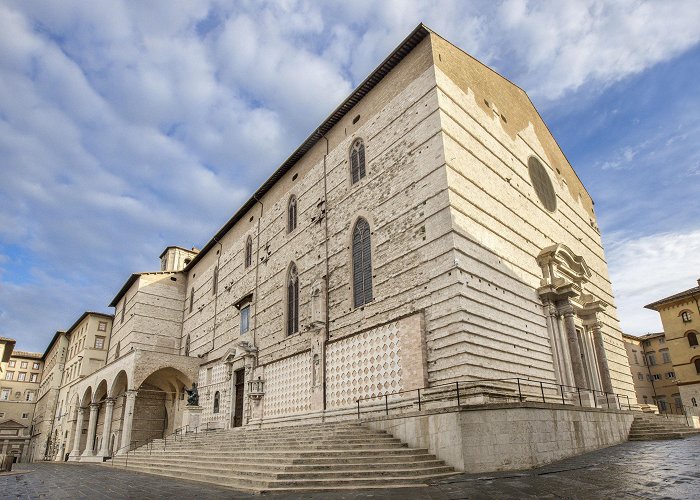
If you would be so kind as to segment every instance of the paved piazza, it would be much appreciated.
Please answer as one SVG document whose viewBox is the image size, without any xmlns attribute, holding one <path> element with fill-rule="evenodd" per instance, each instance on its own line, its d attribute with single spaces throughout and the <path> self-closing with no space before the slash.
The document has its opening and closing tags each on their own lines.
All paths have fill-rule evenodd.
<svg viewBox="0 0 700 500">
<path fill-rule="evenodd" d="M 264 497 L 280 499 L 365 499 L 374 498 L 403 500 L 414 498 L 441 500 L 471 498 L 569 498 L 592 499 L 613 498 L 617 499 L 662 498 L 685 499 L 700 498 L 700 434 L 687 439 L 643 442 L 630 442 L 525 472 L 484 475 L 463 474 L 434 483 L 430 487 L 383 490 L 361 490 L 307 494 L 265 494 Z M 126 499 L 190 498 L 210 499 L 249 499 L 261 497 L 223 488 L 126 471 L 95 465 L 38 463 L 34 464 L 16 464 L 12 475 L 0 475 L 0 497 L 24 499 L 47 498 Z"/>
</svg>

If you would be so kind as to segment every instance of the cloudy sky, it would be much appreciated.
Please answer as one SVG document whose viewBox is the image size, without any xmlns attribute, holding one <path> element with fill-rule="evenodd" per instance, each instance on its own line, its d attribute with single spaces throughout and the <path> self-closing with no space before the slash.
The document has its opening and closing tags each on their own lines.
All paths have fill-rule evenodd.
<svg viewBox="0 0 700 500">
<path fill-rule="evenodd" d="M 103 311 L 131 272 L 157 269 L 157 257 L 166 245 L 201 246 L 343 98 L 421 21 L 526 89 L 595 200 L 623 328 L 635 334 L 661 330 L 657 314 L 642 309 L 643 304 L 694 285 L 700 273 L 700 2 L 695 1 L 534 1 L 276 1 L 72 1 L 0 1 L 0 336 L 15 337 L 20 349 L 42 351 L 55 330 L 69 327 L 84 309 Z"/>
</svg>

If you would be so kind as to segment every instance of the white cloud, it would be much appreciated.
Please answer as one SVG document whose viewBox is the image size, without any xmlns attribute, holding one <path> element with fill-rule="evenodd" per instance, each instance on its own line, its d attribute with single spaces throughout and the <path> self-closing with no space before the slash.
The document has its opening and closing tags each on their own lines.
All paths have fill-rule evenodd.
<svg viewBox="0 0 700 500">
<path fill-rule="evenodd" d="M 610 243 L 606 246 L 609 269 L 623 331 L 634 334 L 662 331 L 661 323 L 657 312 L 644 309 L 645 305 L 692 287 L 697 286 L 697 280 L 700 276 L 700 228 L 688 232 L 666 233 L 648 235 L 632 239 L 624 239 Z"/>
</svg>

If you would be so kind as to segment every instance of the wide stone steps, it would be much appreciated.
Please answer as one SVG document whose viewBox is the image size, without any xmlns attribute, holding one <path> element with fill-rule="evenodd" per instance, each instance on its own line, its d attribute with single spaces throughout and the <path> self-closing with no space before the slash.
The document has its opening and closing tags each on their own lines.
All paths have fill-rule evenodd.
<svg viewBox="0 0 700 500">
<path fill-rule="evenodd" d="M 642 416 L 635 416 L 628 438 L 631 441 L 666 439 L 681 439 L 691 435 L 698 434 L 699 430 L 665 418 L 660 416 L 644 415 Z"/>
<path fill-rule="evenodd" d="M 423 485 L 429 480 L 454 474 L 454 470 L 424 449 L 413 449 L 387 433 L 368 429 L 355 424 L 326 424 L 286 428 L 254 430 L 237 429 L 229 431 L 219 430 L 196 435 L 192 433 L 167 440 L 154 440 L 151 444 L 112 459 L 105 465 L 171 477 L 178 477 L 241 489 L 260 491 L 292 490 L 297 491 L 362 488 L 372 488 Z"/>
</svg>

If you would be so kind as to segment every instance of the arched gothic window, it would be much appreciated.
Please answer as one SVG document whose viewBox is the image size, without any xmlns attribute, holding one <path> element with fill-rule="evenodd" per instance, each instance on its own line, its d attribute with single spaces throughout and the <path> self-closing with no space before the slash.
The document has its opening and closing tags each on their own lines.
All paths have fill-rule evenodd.
<svg viewBox="0 0 700 500">
<path fill-rule="evenodd" d="M 688 332 L 687 335 L 689 346 L 698 346 L 698 342 L 697 335 L 695 332 Z"/>
<path fill-rule="evenodd" d="M 295 196 L 291 196 L 288 203 L 288 218 L 287 223 L 288 221 L 287 228 L 288 232 L 292 232 L 297 226 L 297 200 Z"/>
<path fill-rule="evenodd" d="M 296 266 L 293 262 L 289 268 L 287 282 L 287 335 L 291 335 L 299 331 L 299 280 Z"/>
<path fill-rule="evenodd" d="M 691 317 L 691 313 L 688 311 L 682 311 L 680 315 L 682 320 L 684 323 L 688 323 L 692 321 Z"/>
<path fill-rule="evenodd" d="M 190 352 L 190 335 L 188 334 L 185 341 L 184 351 L 184 355 L 187 356 L 189 356 Z"/>
<path fill-rule="evenodd" d="M 700 358 L 696 358 L 694 361 L 694 363 L 696 370 L 697 373 L 700 374 Z"/>
<path fill-rule="evenodd" d="M 352 183 L 353 184 L 357 183 L 361 179 L 365 177 L 366 170 L 365 167 L 365 149 L 363 140 L 358 138 L 353 142 L 350 153 L 350 159 Z"/>
<path fill-rule="evenodd" d="M 352 243 L 353 290 L 354 307 L 359 307 L 370 302 L 373 298 L 372 289 L 372 274 L 371 251 L 370 229 L 369 224 L 363 217 L 357 220 L 353 230 Z"/>
<path fill-rule="evenodd" d="M 216 390 L 214 397 L 213 409 L 213 413 L 219 413 L 220 401 L 220 392 Z"/>
<path fill-rule="evenodd" d="M 252 264 L 252 237 L 248 236 L 245 246 L 245 267 L 247 268 L 251 266 Z"/>
</svg>

